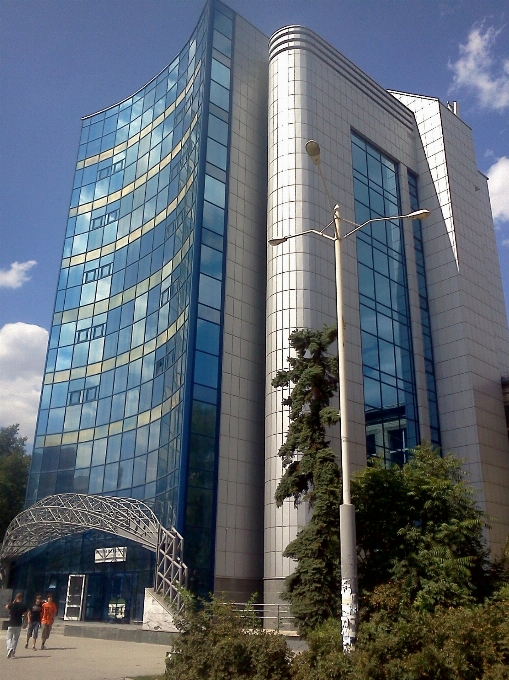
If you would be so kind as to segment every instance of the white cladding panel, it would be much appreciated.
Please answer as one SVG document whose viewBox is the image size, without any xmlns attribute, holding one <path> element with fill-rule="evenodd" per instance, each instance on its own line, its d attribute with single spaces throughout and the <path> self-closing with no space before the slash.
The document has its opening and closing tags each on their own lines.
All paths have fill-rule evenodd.
<svg viewBox="0 0 509 680">
<path fill-rule="evenodd" d="M 479 492 L 479 501 L 494 519 L 490 536 L 493 550 L 497 552 L 509 531 L 509 444 L 502 401 L 501 376 L 509 374 L 509 338 L 497 252 L 486 179 L 477 169 L 471 131 L 467 125 L 436 99 L 400 93 L 393 94 L 415 112 L 421 140 L 419 152 L 420 197 L 432 211 L 432 217 L 423 224 L 424 242 L 443 448 L 466 460 L 465 467 Z"/>
<path fill-rule="evenodd" d="M 225 306 L 220 432 L 220 445 L 215 564 L 215 590 L 245 601 L 255 589 L 260 591 L 263 571 L 263 420 L 265 315 L 264 304 L 265 282 L 266 206 L 267 72 L 267 37 L 237 15 L 235 29 L 232 100 Z"/>
</svg>

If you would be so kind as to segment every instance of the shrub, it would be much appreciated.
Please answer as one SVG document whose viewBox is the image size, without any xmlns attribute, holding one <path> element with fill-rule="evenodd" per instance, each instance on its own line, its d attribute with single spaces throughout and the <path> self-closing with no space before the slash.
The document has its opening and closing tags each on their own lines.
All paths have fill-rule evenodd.
<svg viewBox="0 0 509 680">
<path fill-rule="evenodd" d="M 208 602 L 197 602 L 188 595 L 185 611 L 176 621 L 179 634 L 166 661 L 166 680 L 269 680 L 290 680 L 291 654 L 282 635 L 262 630 L 254 612 L 248 603 L 245 613 L 237 611 L 232 604 L 214 597 Z"/>
<path fill-rule="evenodd" d="M 383 612 L 378 612 L 360 626 L 357 649 L 349 655 L 342 655 L 340 625 L 332 620 L 308 636 L 309 649 L 294 662 L 294 680 L 509 680 L 509 586 L 505 586 L 493 599 L 482 605 L 436 610 L 433 614 L 412 609 L 394 621 Z"/>
</svg>

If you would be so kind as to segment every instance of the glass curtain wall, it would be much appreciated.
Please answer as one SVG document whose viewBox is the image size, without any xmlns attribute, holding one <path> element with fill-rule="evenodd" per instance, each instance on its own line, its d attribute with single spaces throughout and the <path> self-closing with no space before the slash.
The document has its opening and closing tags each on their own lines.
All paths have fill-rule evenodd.
<svg viewBox="0 0 509 680">
<path fill-rule="evenodd" d="M 83 619 L 93 621 L 102 621 L 109 620 L 109 605 L 121 597 L 125 602 L 126 606 L 122 616 L 115 619 L 116 623 L 141 621 L 143 616 L 144 590 L 152 585 L 155 565 L 155 554 L 148 551 L 140 545 L 126 539 L 96 531 L 88 531 L 82 534 L 67 537 L 38 548 L 20 557 L 16 562 L 14 589 L 25 592 L 25 601 L 32 601 L 37 593 L 52 593 L 59 609 L 58 617 L 62 618 L 65 608 L 69 574 L 86 574 L 86 585 L 83 606 Z M 95 563 L 95 550 L 99 548 L 110 548 L 115 546 L 126 547 L 126 561 L 107 563 Z"/>
<path fill-rule="evenodd" d="M 365 407 L 367 457 L 377 456 L 389 464 L 401 464 L 407 459 L 408 450 L 419 443 L 419 433 L 407 282 L 402 224 L 399 220 L 371 224 L 357 233 L 357 246 Z M 355 203 L 355 220 L 360 223 L 372 218 L 401 214 L 397 168 L 396 164 L 359 136 L 352 134 L 352 147 Z"/>
<path fill-rule="evenodd" d="M 124 102 L 84 119 L 57 293 L 27 495 L 27 506 L 49 494 L 71 492 L 135 497 L 148 503 L 165 525 L 173 525 L 186 536 L 186 558 L 196 588 L 208 593 L 213 575 L 214 507 L 217 450 L 229 129 L 231 64 L 234 14 L 218 2 L 209 2 L 192 36 L 178 57 L 146 86 Z"/>
<path fill-rule="evenodd" d="M 27 502 L 55 493 L 69 492 L 130 496 L 151 501 L 166 523 L 174 523 L 181 451 L 183 408 L 183 386 L 186 367 L 192 268 L 195 237 L 199 139 L 203 101 L 206 40 L 206 22 L 203 16 L 195 34 L 177 59 L 155 79 L 127 101 L 84 120 L 49 347 Z M 159 359 L 167 360 L 162 372 Z"/>
<path fill-rule="evenodd" d="M 206 145 L 204 160 L 203 216 L 199 247 L 196 251 L 198 276 L 197 297 L 195 310 L 196 320 L 192 327 L 193 373 L 189 436 L 186 431 L 187 474 L 181 478 L 185 481 L 185 489 L 181 494 L 186 500 L 179 505 L 185 513 L 177 526 L 182 526 L 185 539 L 185 560 L 189 567 L 189 585 L 195 591 L 206 597 L 213 589 L 214 552 L 216 512 L 216 486 L 218 462 L 221 365 L 226 238 L 230 123 L 231 81 L 234 23 L 234 13 L 217 1 L 211 30 L 210 77 L 210 90 L 205 113 L 204 138 Z"/>
</svg>

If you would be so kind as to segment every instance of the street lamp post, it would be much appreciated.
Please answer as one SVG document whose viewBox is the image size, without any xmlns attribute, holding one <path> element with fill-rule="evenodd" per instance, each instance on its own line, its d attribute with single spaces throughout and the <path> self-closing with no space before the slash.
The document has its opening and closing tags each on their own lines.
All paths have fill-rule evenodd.
<svg viewBox="0 0 509 680">
<path fill-rule="evenodd" d="M 342 241 L 370 223 L 395 219 L 406 218 L 423 220 L 430 215 L 429 210 L 418 210 L 406 215 L 400 215 L 370 219 L 360 225 L 340 217 L 340 208 L 338 204 L 333 206 L 325 179 L 320 164 L 320 146 L 315 140 L 309 140 L 306 145 L 306 151 L 318 169 L 331 209 L 333 220 L 320 231 L 312 229 L 296 234 L 272 238 L 267 242 L 272 246 L 277 246 L 292 238 L 307 234 L 314 234 L 334 242 L 337 307 L 339 387 L 341 450 L 342 488 L 342 503 L 340 507 L 341 579 L 341 620 L 343 643 L 343 650 L 347 652 L 354 647 L 357 635 L 358 603 L 355 509 L 351 502 L 350 485 L 350 462 L 349 458 L 350 420 L 346 373 L 345 328 L 343 309 L 343 282 L 341 258 Z M 341 220 L 355 227 L 345 235 L 341 236 Z M 334 236 L 324 233 L 328 227 L 333 227 Z"/>
</svg>

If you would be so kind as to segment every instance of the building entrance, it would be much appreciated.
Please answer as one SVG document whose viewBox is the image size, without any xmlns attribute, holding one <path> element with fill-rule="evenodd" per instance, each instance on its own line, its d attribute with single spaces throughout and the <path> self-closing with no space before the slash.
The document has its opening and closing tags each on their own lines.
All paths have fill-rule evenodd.
<svg viewBox="0 0 509 680">
<path fill-rule="evenodd" d="M 70 620 L 79 621 L 82 617 L 82 613 L 83 603 L 86 585 L 86 575 L 82 575 L 70 574 L 68 578 L 67 594 L 64 615 L 64 620 Z"/>
</svg>

